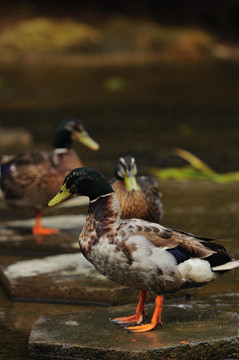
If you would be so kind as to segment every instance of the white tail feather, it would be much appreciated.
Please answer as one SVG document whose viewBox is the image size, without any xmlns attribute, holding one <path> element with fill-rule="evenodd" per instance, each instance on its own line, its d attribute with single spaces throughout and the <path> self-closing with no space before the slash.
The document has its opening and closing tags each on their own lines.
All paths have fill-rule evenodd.
<svg viewBox="0 0 239 360">
<path fill-rule="evenodd" d="M 229 262 L 222 265 L 217 266 L 213 267 L 212 268 L 213 271 L 219 271 L 230 270 L 234 268 L 239 267 L 239 260 L 233 260 Z"/>
</svg>

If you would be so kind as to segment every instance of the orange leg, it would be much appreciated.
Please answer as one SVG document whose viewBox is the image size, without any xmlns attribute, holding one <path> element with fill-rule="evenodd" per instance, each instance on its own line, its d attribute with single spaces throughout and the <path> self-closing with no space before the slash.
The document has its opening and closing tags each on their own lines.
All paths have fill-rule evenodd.
<svg viewBox="0 0 239 360">
<path fill-rule="evenodd" d="M 147 291 L 140 291 L 140 297 L 138 305 L 136 311 L 135 315 L 127 317 L 121 317 L 113 319 L 112 320 L 115 324 L 124 325 L 130 325 L 139 324 L 142 322 L 144 313 L 144 307 Z"/>
<path fill-rule="evenodd" d="M 59 233 L 60 231 L 59 229 L 49 228 L 43 228 L 41 222 L 41 212 L 40 210 L 36 210 L 36 222 L 32 230 L 32 233 L 35 235 L 49 235 L 53 233 Z"/>
<path fill-rule="evenodd" d="M 151 320 L 151 323 L 147 324 L 140 325 L 138 326 L 125 328 L 130 332 L 146 332 L 152 330 L 158 326 L 158 325 L 162 325 L 161 318 L 161 314 L 163 306 L 163 296 L 158 294 L 155 300 L 156 305 L 155 310 L 153 316 Z"/>
</svg>

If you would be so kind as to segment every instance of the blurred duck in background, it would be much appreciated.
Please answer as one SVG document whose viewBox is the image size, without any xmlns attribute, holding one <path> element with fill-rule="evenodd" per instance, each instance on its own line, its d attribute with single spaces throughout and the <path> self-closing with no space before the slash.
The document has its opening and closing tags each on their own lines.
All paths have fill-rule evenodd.
<svg viewBox="0 0 239 360">
<path fill-rule="evenodd" d="M 134 157 L 130 156 L 125 156 L 119 158 L 115 173 L 115 177 L 112 181 L 111 185 L 117 196 L 120 204 L 121 214 L 121 219 L 138 218 L 143 219 L 148 221 L 160 223 L 163 216 L 163 208 L 161 199 L 161 195 L 158 190 L 157 182 L 153 177 L 147 176 L 137 176 L 137 165 Z"/>
<path fill-rule="evenodd" d="M 43 151 L 25 152 L 21 154 L 2 157 L 0 167 L 0 186 L 5 200 L 8 206 L 20 208 L 26 208 L 35 210 L 36 221 L 32 230 L 33 234 L 38 234 L 49 235 L 53 233 L 59 233 L 58 229 L 43 228 L 41 222 L 41 213 L 43 208 L 47 206 L 48 202 L 53 196 L 58 188 L 62 183 L 65 177 L 72 168 L 84 166 L 82 162 L 75 151 L 71 148 L 74 141 L 78 141 L 93 150 L 98 150 L 99 146 L 89 135 L 85 129 L 83 124 L 79 119 L 73 118 L 67 118 L 61 120 L 56 126 L 53 131 L 53 151 L 49 152 Z"/>
</svg>

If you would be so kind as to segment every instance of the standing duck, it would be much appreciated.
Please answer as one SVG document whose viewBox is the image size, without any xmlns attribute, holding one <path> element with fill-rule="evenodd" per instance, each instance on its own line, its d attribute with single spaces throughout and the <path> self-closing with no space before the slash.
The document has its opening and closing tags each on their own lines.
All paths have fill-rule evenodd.
<svg viewBox="0 0 239 360">
<path fill-rule="evenodd" d="M 58 194 L 49 202 L 49 206 L 59 203 L 71 195 L 81 195 L 88 196 L 90 200 L 88 215 L 86 224 L 79 238 L 79 242 L 81 250 L 86 259 L 92 263 L 101 274 L 122 285 L 140 290 L 140 299 L 136 312 L 133 316 L 113 319 L 113 323 L 125 325 L 130 332 L 143 332 L 151 330 L 162 324 L 161 315 L 163 304 L 163 295 L 185 288 L 198 287 L 208 283 L 216 279 L 225 272 L 239 266 L 239 260 L 231 260 L 224 247 L 211 241 L 211 239 L 198 237 L 191 234 L 166 228 L 158 224 L 139 219 L 121 220 L 120 215 L 120 208 L 118 199 L 106 177 L 96 170 L 88 167 L 75 168 L 67 175 Z M 156 307 L 150 323 L 141 325 L 143 319 L 145 298 L 147 291 L 153 291 L 156 295 Z"/>
<path fill-rule="evenodd" d="M 32 230 L 33 234 L 43 234 L 47 235 L 59 232 L 59 229 L 51 229 L 43 228 L 41 224 L 41 212 L 55 193 L 56 187 L 60 187 L 65 177 L 73 167 L 83 166 L 83 165 L 77 154 L 72 148 L 73 141 L 79 141 L 93 150 L 98 150 L 99 146 L 88 134 L 80 120 L 73 118 L 62 119 L 53 130 L 53 146 L 54 148 L 52 152 L 43 151 L 27 152 L 21 154 L 10 156 L 3 156 L 1 160 L 0 171 L 0 185 L 6 204 L 13 207 L 34 209 L 36 213 L 36 221 Z"/>
<path fill-rule="evenodd" d="M 145 176 L 137 176 L 137 167 L 134 156 L 125 156 L 119 158 L 115 173 L 115 178 L 112 182 L 111 185 L 117 196 L 120 204 L 121 212 L 121 219 L 138 218 L 158 223 L 162 220 L 163 214 L 163 210 L 160 193 L 158 191 L 157 182 L 153 177 Z"/>
</svg>

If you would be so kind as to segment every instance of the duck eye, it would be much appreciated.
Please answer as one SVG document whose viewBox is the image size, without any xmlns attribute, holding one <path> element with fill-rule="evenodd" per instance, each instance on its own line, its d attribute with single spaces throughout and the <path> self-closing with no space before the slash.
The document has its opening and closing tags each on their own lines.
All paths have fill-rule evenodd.
<svg viewBox="0 0 239 360">
<path fill-rule="evenodd" d="M 63 191 L 62 188 L 59 192 L 60 194 L 64 192 Z"/>
</svg>

